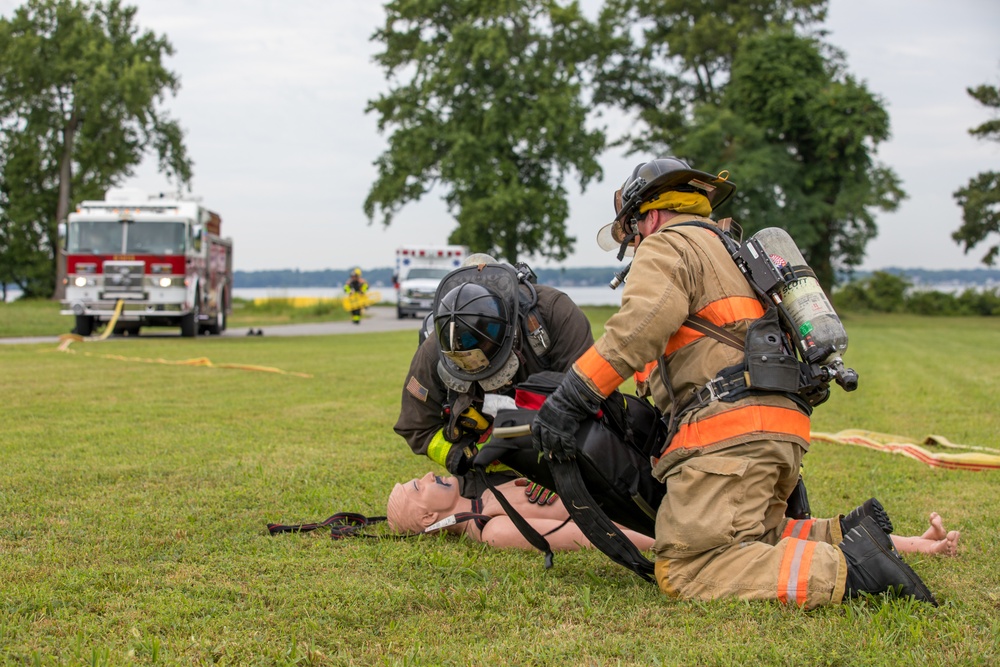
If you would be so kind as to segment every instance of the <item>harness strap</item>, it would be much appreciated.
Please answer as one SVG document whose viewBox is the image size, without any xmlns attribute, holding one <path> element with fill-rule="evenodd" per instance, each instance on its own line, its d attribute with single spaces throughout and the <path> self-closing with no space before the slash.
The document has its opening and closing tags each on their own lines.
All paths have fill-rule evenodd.
<svg viewBox="0 0 1000 667">
<path fill-rule="evenodd" d="M 485 466 L 477 459 L 475 470 L 481 481 L 490 489 L 509 517 L 524 538 L 534 547 L 545 554 L 545 569 L 553 567 L 554 556 L 548 541 L 531 525 L 524 518 L 496 488 L 485 472 Z"/>
<path fill-rule="evenodd" d="M 297 525 L 285 525 L 273 523 L 266 524 L 270 535 L 275 535 L 280 533 L 303 532 L 310 532 L 328 525 L 331 529 L 331 537 L 335 540 L 350 536 L 377 537 L 373 535 L 367 535 L 360 532 L 363 528 L 386 521 L 386 516 L 367 517 L 357 513 L 341 512 L 333 515 L 321 522 L 308 523 Z"/>
<path fill-rule="evenodd" d="M 615 562 L 631 570 L 647 582 L 653 582 L 654 566 L 609 518 L 592 496 L 586 486 L 576 462 L 559 462 L 551 460 L 549 466 L 556 483 L 556 489 L 571 517 L 581 530 L 596 547 Z"/>
<path fill-rule="evenodd" d="M 703 334 L 743 352 L 745 349 L 744 341 L 737 336 L 713 323 L 708 320 L 692 314 L 681 324 Z"/>
</svg>

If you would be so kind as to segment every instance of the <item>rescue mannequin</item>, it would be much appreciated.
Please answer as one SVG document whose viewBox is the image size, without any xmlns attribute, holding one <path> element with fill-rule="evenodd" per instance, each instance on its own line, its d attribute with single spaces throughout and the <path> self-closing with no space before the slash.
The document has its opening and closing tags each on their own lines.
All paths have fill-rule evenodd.
<svg viewBox="0 0 1000 667">
<path fill-rule="evenodd" d="M 472 539 L 500 548 L 533 549 L 521 534 L 491 491 L 485 491 L 479 499 L 473 500 L 460 496 L 458 479 L 450 476 L 442 477 L 430 472 L 420 478 L 394 486 L 387 503 L 387 520 L 393 530 L 400 533 L 417 534 L 439 521 L 461 512 L 471 512 L 487 519 L 466 521 L 445 527 L 448 532 L 467 535 Z M 521 478 L 500 484 L 496 488 L 510 503 L 540 534 L 545 535 L 552 550 L 574 550 L 590 546 L 590 542 L 571 520 L 560 499 L 550 503 L 534 503 L 521 490 L 529 484 L 528 480 Z M 626 535 L 639 549 L 646 550 L 652 546 L 654 539 L 623 528 Z"/>
<path fill-rule="evenodd" d="M 430 472 L 422 477 L 395 486 L 388 499 L 386 512 L 389 525 L 396 533 L 417 534 L 446 517 L 465 512 L 490 517 L 486 522 L 470 520 L 448 526 L 444 529 L 454 534 L 464 535 L 498 548 L 532 548 L 509 518 L 506 512 L 489 490 L 478 501 L 464 498 L 459 494 L 458 480 L 453 477 L 442 477 Z M 546 538 L 553 550 L 575 550 L 591 544 L 571 520 L 560 499 L 552 504 L 531 503 L 520 490 L 529 485 L 528 480 L 521 478 L 500 484 L 497 488 L 518 512 L 541 534 L 549 533 Z M 929 555 L 956 556 L 960 535 L 959 531 L 946 531 L 939 513 L 931 512 L 929 519 L 929 528 L 920 536 L 891 536 L 894 546 L 902 553 L 921 553 Z M 626 537 L 642 551 L 652 547 L 653 539 L 623 527 Z"/>
</svg>

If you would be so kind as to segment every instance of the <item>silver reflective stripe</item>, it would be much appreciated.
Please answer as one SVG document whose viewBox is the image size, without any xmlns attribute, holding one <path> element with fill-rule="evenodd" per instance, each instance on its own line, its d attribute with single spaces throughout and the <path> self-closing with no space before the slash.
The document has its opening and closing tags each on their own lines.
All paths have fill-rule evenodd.
<svg viewBox="0 0 1000 667">
<path fill-rule="evenodd" d="M 803 553 L 807 545 L 807 540 L 795 539 L 794 553 L 790 569 L 788 574 L 787 589 L 787 600 L 790 602 L 797 602 L 798 598 L 798 589 L 797 589 L 799 574 Z"/>
</svg>

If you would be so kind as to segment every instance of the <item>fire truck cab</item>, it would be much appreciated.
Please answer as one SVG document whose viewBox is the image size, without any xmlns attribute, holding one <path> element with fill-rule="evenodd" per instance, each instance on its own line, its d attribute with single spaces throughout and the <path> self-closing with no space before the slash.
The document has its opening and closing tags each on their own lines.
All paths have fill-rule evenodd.
<svg viewBox="0 0 1000 667">
<path fill-rule="evenodd" d="M 123 304 L 115 325 L 115 332 L 136 335 L 142 326 L 179 326 L 183 337 L 193 337 L 201 333 L 219 334 L 225 329 L 232 305 L 232 240 L 221 236 L 221 219 L 218 214 L 202 206 L 199 199 L 159 194 L 150 196 L 135 189 L 111 189 L 102 201 L 84 201 L 68 218 L 65 247 L 67 262 L 66 292 L 61 314 L 75 316 L 75 333 L 89 336 L 98 324 L 111 321 L 119 302 Z"/>
</svg>

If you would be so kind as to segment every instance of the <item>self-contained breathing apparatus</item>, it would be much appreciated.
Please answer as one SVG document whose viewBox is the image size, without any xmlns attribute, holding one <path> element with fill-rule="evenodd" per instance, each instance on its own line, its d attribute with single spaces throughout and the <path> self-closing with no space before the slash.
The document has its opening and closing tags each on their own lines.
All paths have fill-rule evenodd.
<svg viewBox="0 0 1000 667">
<path fill-rule="evenodd" d="M 750 325 L 744 342 L 715 324 L 690 315 L 684 325 L 744 352 L 744 362 L 723 370 L 700 390 L 694 399 L 673 416 L 674 428 L 682 415 L 716 400 L 732 402 L 748 394 L 766 392 L 787 394 L 808 413 L 829 398 L 829 385 L 832 380 L 849 393 L 858 387 L 858 375 L 854 370 L 845 366 L 841 355 L 846 351 L 848 340 L 846 331 L 813 272 L 786 231 L 779 228 L 765 228 L 743 243 L 729 235 L 734 230 L 742 237 L 740 226 L 730 219 L 723 219 L 717 226 L 699 222 L 689 222 L 667 227 L 665 232 L 686 226 L 701 227 L 717 235 L 765 308 L 764 315 Z M 665 372 L 665 360 L 661 357 L 659 365 L 661 373 Z"/>
</svg>

